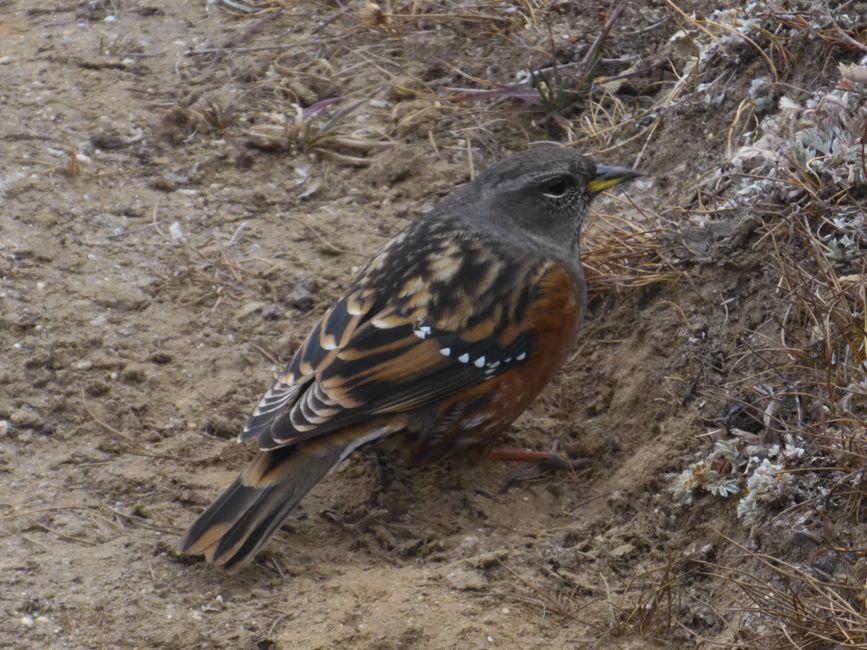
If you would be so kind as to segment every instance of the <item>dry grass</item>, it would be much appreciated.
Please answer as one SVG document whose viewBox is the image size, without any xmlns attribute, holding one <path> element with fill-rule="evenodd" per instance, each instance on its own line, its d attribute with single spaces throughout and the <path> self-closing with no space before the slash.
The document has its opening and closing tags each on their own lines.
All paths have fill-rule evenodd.
<svg viewBox="0 0 867 650">
<path fill-rule="evenodd" d="M 828 648 L 864 648 L 867 644 L 867 606 L 864 588 L 867 571 L 858 556 L 862 554 L 859 549 L 836 548 L 819 540 L 815 557 L 833 555 L 839 557 L 833 576 L 820 568 L 818 562 L 811 565 L 798 564 L 748 549 L 733 539 L 726 539 L 732 550 L 727 557 L 711 568 L 720 578 L 735 586 L 746 599 L 748 604 L 731 609 L 745 624 L 741 632 L 747 648 L 796 648 L 800 650 L 813 650 Z"/>
<path fill-rule="evenodd" d="M 175 144 L 182 144 L 202 134 L 221 133 L 237 122 L 240 107 L 233 103 L 224 104 L 212 99 L 200 99 L 197 95 L 177 103 L 163 113 L 159 125 L 159 133 L 165 139 Z"/>
<path fill-rule="evenodd" d="M 772 260 L 779 275 L 780 291 L 789 305 L 780 322 L 780 339 L 787 352 L 777 373 L 798 379 L 797 392 L 804 406 L 804 421 L 779 419 L 777 425 L 803 441 L 814 457 L 823 461 L 823 487 L 814 497 L 791 506 L 778 516 L 783 521 L 806 521 L 812 525 L 816 550 L 813 557 L 826 556 L 836 570 L 825 572 L 815 563 L 793 563 L 781 557 L 760 554 L 737 545 L 756 568 L 754 575 L 745 574 L 733 565 L 722 573 L 748 597 L 752 605 L 742 610 L 751 616 L 750 630 L 765 630 L 751 639 L 751 648 L 842 648 L 867 647 L 867 602 L 864 590 L 867 568 L 864 563 L 864 498 L 867 492 L 863 468 L 867 457 L 867 293 L 867 262 L 862 255 L 836 263 L 820 233 L 828 212 L 824 204 L 810 201 L 804 210 L 791 209 L 782 213 L 778 222 L 765 228 L 773 246 Z M 820 186 L 811 196 L 833 193 L 835 188 Z"/>
<path fill-rule="evenodd" d="M 587 224 L 583 240 L 582 261 L 590 295 L 641 288 L 660 283 L 673 283 L 681 274 L 666 261 L 663 239 L 665 224 L 662 218 L 645 210 L 643 214 L 631 217 L 624 216 L 620 213 L 608 213 L 592 212 Z"/>
<path fill-rule="evenodd" d="M 306 153 L 317 153 L 342 163 L 354 165 L 366 165 L 370 161 L 362 155 L 391 146 L 385 135 L 375 133 L 371 129 L 350 123 L 349 119 L 353 112 L 363 104 L 363 100 L 335 109 L 329 113 L 329 109 L 342 102 L 342 98 L 336 97 L 318 102 L 306 109 L 295 103 L 292 116 L 274 112 L 261 117 L 258 125 L 249 130 L 255 146 L 267 150 L 272 150 L 285 148 Z"/>
<path fill-rule="evenodd" d="M 471 2 L 390 2 L 386 0 L 379 3 L 370 1 L 359 3 L 351 9 L 357 19 L 367 28 L 387 32 L 409 32 L 423 25 L 450 23 L 463 24 L 497 32 L 504 29 L 537 25 L 539 15 L 550 5 L 550 0 L 520 0 L 510 5 L 494 0 L 479 0 Z M 222 5 L 225 10 L 241 17 L 269 17 L 276 13 L 286 13 L 297 8 L 298 4 L 284 0 L 248 0 L 244 3 L 237 0 L 218 0 L 217 4 Z"/>
<path fill-rule="evenodd" d="M 867 130 L 862 69 L 847 65 L 840 85 L 824 82 L 825 90 L 803 89 L 800 96 L 813 96 L 806 107 L 784 98 L 778 114 L 763 122 L 755 100 L 745 98 L 733 116 L 728 151 L 738 170 L 747 171 L 732 184 L 719 182 L 726 172 L 706 177 L 717 185 L 716 193 L 698 207 L 703 217 L 714 214 L 712 202 L 743 205 L 762 219 L 752 245 L 762 250 L 771 275 L 767 305 L 774 316 L 742 341 L 739 358 L 729 359 L 731 369 L 723 387 L 702 389 L 703 397 L 738 405 L 737 423 L 749 420 L 759 434 L 720 442 L 727 454 L 712 454 L 691 469 L 713 472 L 700 482 L 703 489 L 738 502 L 738 517 L 754 534 L 783 539 L 763 553 L 731 536 L 724 537 L 726 551 L 719 559 L 670 562 L 644 575 L 617 603 L 619 625 L 613 633 L 671 640 L 679 635 L 719 647 L 815 649 L 867 647 L 867 585 L 864 466 L 867 459 L 867 236 L 864 229 L 864 191 L 867 172 L 863 135 Z M 757 24 L 740 15 L 698 20 L 669 3 L 679 24 L 711 51 L 736 32 L 765 64 L 765 73 L 780 80 L 819 42 L 831 51 L 863 54 L 864 27 L 840 26 L 825 8 L 774 14 L 779 8 L 768 2 Z M 769 483 L 747 480 L 748 473 L 767 457 L 774 458 Z M 714 582 L 720 599 L 714 600 L 689 587 L 697 575 Z M 703 639 L 701 626 L 690 625 L 684 612 L 708 611 L 708 637 Z M 684 82 L 670 93 L 671 106 L 690 94 L 690 85 Z M 684 66 L 682 78 L 708 76 L 699 66 Z M 785 32 L 767 30 L 771 18 L 791 28 Z M 794 550 L 798 540 L 808 540 L 806 558 Z M 732 151 L 747 136 L 749 146 Z M 725 483 L 732 491 L 715 491 Z"/>
<path fill-rule="evenodd" d="M 724 557 L 708 561 L 698 557 L 683 556 L 637 575 L 620 599 L 612 602 L 618 620 L 608 634 L 618 636 L 636 635 L 664 642 L 674 635 L 725 648 L 746 648 L 758 650 L 861 648 L 867 646 L 867 614 L 864 585 L 867 574 L 857 549 L 821 548 L 815 553 L 832 552 L 843 558 L 833 576 L 815 567 L 785 561 L 777 557 L 751 550 L 729 537 L 721 536 L 729 550 Z M 711 641 L 700 632 L 700 628 L 727 630 L 739 640 L 728 642 Z M 709 596 L 690 586 L 703 581 L 717 584 L 714 597 Z M 694 614 L 688 625 L 683 619 L 685 610 Z"/>
</svg>

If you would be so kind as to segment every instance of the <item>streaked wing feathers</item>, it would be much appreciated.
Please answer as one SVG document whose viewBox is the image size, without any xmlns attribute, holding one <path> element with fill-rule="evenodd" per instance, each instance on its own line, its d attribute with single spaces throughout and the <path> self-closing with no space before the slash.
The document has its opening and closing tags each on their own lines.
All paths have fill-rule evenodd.
<svg viewBox="0 0 867 650">
<path fill-rule="evenodd" d="M 268 432 L 274 422 L 289 405 L 294 404 L 313 378 L 317 368 L 325 363 L 328 357 L 336 355 L 338 347 L 346 345 L 359 325 L 374 305 L 376 298 L 375 292 L 371 290 L 358 290 L 347 294 L 329 310 L 311 332 L 283 373 L 279 375 L 269 390 L 261 399 L 238 441 L 242 442 L 258 437 L 270 439 Z M 333 406 L 328 398 L 318 392 L 304 399 L 308 410 L 315 412 L 318 406 L 317 400 L 321 400 L 323 409 Z"/>
<path fill-rule="evenodd" d="M 378 294 L 382 287 L 359 283 L 325 314 L 260 403 L 240 439 L 258 438 L 262 450 L 303 442 L 372 417 L 403 413 L 424 406 L 451 393 L 484 382 L 524 361 L 532 348 L 533 325 L 522 320 L 538 291 L 537 282 L 546 271 L 545 267 L 528 265 L 522 269 L 523 279 L 514 277 L 488 283 L 488 292 L 468 304 L 448 298 L 463 293 L 435 294 L 430 303 L 419 307 L 413 292 Z M 458 331 L 452 329 L 459 321 L 461 325 Z M 461 310 L 461 318 L 451 311 Z"/>
</svg>

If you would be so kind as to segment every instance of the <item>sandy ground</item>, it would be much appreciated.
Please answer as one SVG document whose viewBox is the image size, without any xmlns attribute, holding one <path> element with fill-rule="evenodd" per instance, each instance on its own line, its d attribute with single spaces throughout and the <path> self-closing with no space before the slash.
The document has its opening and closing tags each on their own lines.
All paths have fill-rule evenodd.
<svg viewBox="0 0 867 650">
<path fill-rule="evenodd" d="M 233 441 L 260 393 L 353 274 L 383 242 L 471 173 L 532 140 L 556 137 L 540 119 L 432 101 L 423 92 L 472 86 L 470 77 L 501 79 L 545 59 L 546 29 L 528 56 L 520 27 L 489 34 L 473 23 L 437 21 L 391 32 L 364 27 L 355 6 L 298 2 L 273 19 L 245 18 L 202 2 L 85 2 L 0 1 L 0 345 L 0 479 L 0 646 L 20 648 L 653 648 L 701 646 L 700 638 L 735 641 L 737 619 L 718 616 L 713 603 L 728 602 L 726 589 L 704 576 L 689 582 L 692 598 L 647 605 L 673 558 L 713 559 L 725 534 L 745 538 L 727 502 L 707 500 L 684 510 L 666 492 L 669 478 L 710 444 L 702 436 L 727 405 L 721 386 L 740 337 L 766 319 L 774 278 L 757 254 L 743 249 L 716 254 L 718 242 L 738 239 L 735 226 L 691 241 L 707 255 L 685 267 L 690 279 L 637 291 L 598 290 L 575 357 L 508 435 L 509 444 L 594 457 L 593 469 L 501 489 L 516 467 L 451 463 L 409 470 L 388 455 L 362 451 L 309 495 L 254 565 L 231 577 L 174 551 L 179 535 L 252 453 Z M 598 155 L 610 163 L 632 164 L 638 157 L 649 176 L 628 190 L 632 204 L 660 211 L 689 198 L 688 188 L 726 147 L 720 135 L 740 100 L 726 97 L 720 108 L 688 101 L 665 119 L 645 151 L 643 137 Z M 363 163 L 263 141 L 261 128 L 280 114 L 337 94 L 369 98 L 346 119 L 368 140 L 390 144 L 340 152 Z M 628 10 L 613 36 L 613 56 L 657 57 L 677 27 L 660 2 Z M 553 16 L 552 39 L 576 47 L 598 33 L 602 16 L 562 6 Z M 627 96 L 638 105 L 677 81 L 662 65 L 641 78 Z M 641 624 L 641 612 L 667 608 L 677 622 L 665 629 Z M 638 215 L 623 198 L 607 197 L 599 211 Z M 473 57 L 503 47 L 495 65 Z M 757 59 L 731 87 L 747 87 Z"/>
</svg>

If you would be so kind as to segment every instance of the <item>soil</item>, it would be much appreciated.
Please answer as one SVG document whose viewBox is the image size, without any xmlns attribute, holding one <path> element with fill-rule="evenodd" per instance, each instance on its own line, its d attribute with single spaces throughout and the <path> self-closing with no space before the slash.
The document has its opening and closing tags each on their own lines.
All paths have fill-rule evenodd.
<svg viewBox="0 0 867 650">
<path fill-rule="evenodd" d="M 775 278 L 747 248 L 714 256 L 721 237 L 702 234 L 708 262 L 689 263 L 689 280 L 636 290 L 597 289 L 577 352 L 532 408 L 510 429 L 504 443 L 594 458 L 591 469 L 511 484 L 515 465 L 450 462 L 410 469 L 387 453 L 363 450 L 311 492 L 254 564 L 231 576 L 175 551 L 181 532 L 235 475 L 253 450 L 233 442 L 259 395 L 364 261 L 398 230 L 475 171 L 534 140 L 564 139 L 554 124 L 523 108 L 430 100 L 481 79 L 506 80 L 528 64 L 545 65 L 549 31 L 542 26 L 524 43 L 520 24 L 489 31 L 470 21 L 366 26 L 354 4 L 289 2 L 283 11 L 245 17 L 218 2 L 0 0 L 0 298 L 0 478 L 0 646 L 20 648 L 632 648 L 699 647 L 701 636 L 729 643 L 737 634 L 707 605 L 668 603 L 682 629 L 659 634 L 636 625 L 636 606 L 665 581 L 664 568 L 674 558 L 712 558 L 726 535 L 746 536 L 726 502 L 709 497 L 684 510 L 667 493 L 668 473 L 680 471 L 709 447 L 705 427 L 725 410 L 724 373 L 706 360 L 737 357 L 741 335 L 762 323 Z M 628 134 L 584 147 L 608 163 L 639 164 L 648 176 L 627 190 L 632 204 L 659 211 L 688 199 L 688 186 L 721 160 L 730 119 L 762 60 L 745 63 L 720 109 L 689 99 L 662 122 L 646 149 Z M 337 95 L 368 98 L 347 117 L 364 147 L 274 143 L 273 116 Z M 626 10 L 611 38 L 612 56 L 660 57 L 677 26 L 661 2 Z M 604 15 L 556 2 L 550 37 L 569 53 L 598 34 Z M 623 95 L 639 105 L 677 80 L 658 65 Z M 621 196 L 600 199 L 598 211 L 641 217 Z M 696 577 L 692 593 L 725 600 L 711 579 Z"/>
</svg>

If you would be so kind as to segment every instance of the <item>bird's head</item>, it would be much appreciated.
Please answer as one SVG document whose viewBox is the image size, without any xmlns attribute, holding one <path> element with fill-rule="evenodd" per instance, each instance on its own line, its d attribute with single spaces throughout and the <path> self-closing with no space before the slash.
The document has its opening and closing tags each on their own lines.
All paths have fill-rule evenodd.
<svg viewBox="0 0 867 650">
<path fill-rule="evenodd" d="M 627 168 L 601 165 L 565 146 L 557 144 L 540 144 L 503 160 L 484 171 L 471 183 L 479 200 L 479 215 L 499 231 L 529 238 L 548 248 L 571 250 L 577 249 L 581 229 L 589 204 L 600 192 L 614 187 L 641 175 L 637 171 Z"/>
</svg>

